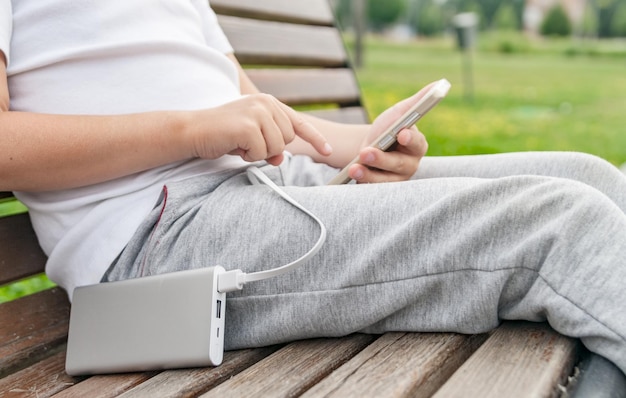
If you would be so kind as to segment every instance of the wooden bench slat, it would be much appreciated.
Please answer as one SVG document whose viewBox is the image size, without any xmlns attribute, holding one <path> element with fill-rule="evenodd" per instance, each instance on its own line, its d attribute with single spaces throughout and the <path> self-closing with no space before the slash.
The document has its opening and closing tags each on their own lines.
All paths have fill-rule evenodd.
<svg viewBox="0 0 626 398">
<path fill-rule="evenodd" d="M 170 396 L 197 396 L 225 381 L 278 350 L 281 346 L 272 346 L 263 348 L 225 352 L 223 363 L 218 367 L 214 367 L 163 371 L 141 384 L 121 395 L 119 398 Z M 79 394 L 75 397 L 88 396 Z M 99 397 L 93 395 L 89 397 Z"/>
<path fill-rule="evenodd" d="M 44 271 L 46 257 L 42 250 L 40 249 L 37 238 L 31 226 L 29 217 L 26 213 L 14 216 L 2 217 L 0 224 L 0 285 L 26 277 L 40 273 Z"/>
<path fill-rule="evenodd" d="M 247 74 L 259 89 L 263 92 L 271 94 L 289 105 L 304 105 L 328 103 L 351 105 L 360 103 L 360 91 L 355 77 L 351 69 L 247 69 Z"/>
<path fill-rule="evenodd" d="M 75 379 L 65 374 L 64 365 L 65 352 L 58 352 L 58 353 L 16 373 L 8 376 L 0 380 L 0 393 L 5 393 L 9 397 L 13 396 L 18 397 L 32 397 L 34 398 L 50 396 L 62 390 L 75 382 Z"/>
<path fill-rule="evenodd" d="M 242 0 L 235 2 L 231 0 L 210 0 L 210 3 L 215 12 L 224 15 L 233 15 L 245 17 L 278 21 L 332 26 L 334 23 L 334 19 L 331 8 L 326 0 L 302 0 L 298 1 L 288 0 Z"/>
<path fill-rule="evenodd" d="M 145 381 L 150 379 L 154 374 L 154 372 L 145 372 L 143 373 L 135 373 L 107 375 L 92 376 L 83 381 L 78 381 L 72 385 L 66 384 L 67 388 L 57 393 L 54 398 L 82 398 L 86 397 L 93 398 L 112 398 L 120 395 Z M 65 356 L 60 360 L 65 361 Z"/>
<path fill-rule="evenodd" d="M 60 349 L 65 349 L 61 346 L 66 342 L 69 322 L 69 302 L 66 294 L 61 288 L 54 288 L 0 305 L 0 377 L 29 365 L 44 357 L 52 354 Z"/>
<path fill-rule="evenodd" d="M 449 333 L 387 333 L 330 375 L 304 394 L 303 397 L 328 397 L 367 396 L 392 397 L 429 397 L 441 386 L 486 339 L 487 335 L 477 335 L 471 336 Z"/>
<path fill-rule="evenodd" d="M 235 396 L 242 397 L 265 396 L 298 396 L 352 357 L 374 340 L 376 336 L 357 334 L 343 338 L 333 339 L 318 339 L 299 341 L 290 344 L 201 396 L 201 398 Z"/>
<path fill-rule="evenodd" d="M 219 16 L 219 22 L 229 39 L 241 64 L 312 66 L 338 67 L 347 65 L 347 54 L 338 30 L 332 27 L 295 25 L 288 23 L 251 20 L 238 17 L 226 16 Z"/>
<path fill-rule="evenodd" d="M 438 398 L 459 396 L 483 398 L 492 397 L 524 397 L 553 396 L 557 385 L 564 382 L 573 369 L 577 348 L 577 341 L 560 335 L 544 323 L 506 322 L 492 333 L 489 339 L 478 349 L 434 396 Z"/>
<path fill-rule="evenodd" d="M 363 108 L 359 107 L 348 107 L 350 108 L 328 109 L 307 111 L 305 112 L 314 115 L 323 119 L 344 123 L 355 124 L 367 123 L 368 121 L 366 112 Z"/>
</svg>

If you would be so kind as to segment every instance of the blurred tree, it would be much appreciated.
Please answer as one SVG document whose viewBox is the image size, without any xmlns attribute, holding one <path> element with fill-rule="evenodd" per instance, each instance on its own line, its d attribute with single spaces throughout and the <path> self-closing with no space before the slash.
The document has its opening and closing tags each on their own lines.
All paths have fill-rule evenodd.
<svg viewBox="0 0 626 398">
<path fill-rule="evenodd" d="M 506 0 L 480 0 L 476 2 L 472 0 L 457 0 L 457 8 L 460 10 L 465 8 L 473 3 L 478 3 L 480 10 L 466 10 L 469 11 L 475 11 L 479 14 L 481 21 L 484 21 L 484 26 L 488 27 L 492 26 L 493 19 L 498 9 L 502 3 L 508 1 Z M 507 0 L 510 2 L 512 0 Z"/>
<path fill-rule="evenodd" d="M 354 66 L 358 68 L 363 65 L 364 51 L 364 46 L 363 41 L 367 26 L 365 11 L 365 6 L 366 0 L 331 0 L 330 3 L 333 8 L 336 19 L 340 28 L 344 30 L 353 29 L 354 33 L 354 47 L 353 58 Z"/>
<path fill-rule="evenodd" d="M 397 21 L 400 16 L 406 9 L 406 4 L 405 0 L 367 0 L 367 14 L 369 23 L 372 29 L 379 31 L 390 25 Z"/>
<path fill-rule="evenodd" d="M 426 36 L 432 36 L 440 34 L 444 31 L 445 27 L 444 18 L 444 13 L 442 7 L 434 2 L 433 0 L 418 1 L 415 15 L 412 22 L 413 27 L 418 34 Z"/>
<path fill-rule="evenodd" d="M 586 2 L 583 18 L 581 23 L 578 27 L 578 35 L 585 37 L 598 37 L 599 19 L 598 12 L 595 6 L 590 2 Z"/>
<path fill-rule="evenodd" d="M 561 5 L 557 5 L 548 12 L 541 26 L 541 34 L 547 36 L 569 36 L 572 32 L 572 25 L 565 11 Z"/>
<path fill-rule="evenodd" d="M 591 0 L 594 4 L 597 10 L 598 20 L 598 37 L 608 37 L 612 36 L 611 31 L 611 21 L 617 2 L 616 0 Z"/>
<path fill-rule="evenodd" d="M 518 30 L 520 25 L 513 3 L 507 1 L 501 3 L 494 16 L 492 27 L 497 30 Z"/>
<path fill-rule="evenodd" d="M 494 18 L 501 4 L 506 1 L 500 0 L 484 0 L 480 2 L 484 11 L 484 16 L 489 26 L 492 26 Z"/>
<path fill-rule="evenodd" d="M 367 28 L 366 13 L 365 6 L 366 8 L 366 0 L 353 0 L 353 6 L 354 10 L 353 13 L 354 17 L 355 35 L 355 55 L 354 62 L 356 67 L 359 68 L 363 66 L 364 52 L 364 37 L 366 33 Z"/>
<path fill-rule="evenodd" d="M 352 4 L 353 0 L 334 0 L 330 3 L 333 5 L 335 17 L 337 21 L 340 28 L 345 29 L 352 27 L 354 23 L 352 15 Z"/>
<path fill-rule="evenodd" d="M 464 1 L 457 1 L 458 3 L 456 7 L 458 13 L 471 12 L 476 13 L 479 17 L 479 28 L 482 30 L 487 28 L 487 22 L 484 16 L 482 8 L 480 4 L 477 0 L 468 0 Z"/>
<path fill-rule="evenodd" d="M 498 29 L 497 25 L 503 22 L 499 19 L 503 17 L 499 14 L 503 12 L 507 14 L 506 19 L 511 19 L 511 9 L 515 20 L 515 26 L 519 29 L 522 25 L 522 18 L 526 0 L 450 0 L 458 12 L 475 12 L 479 15 L 481 23 L 481 29 L 494 28 Z M 510 21 L 505 24 L 509 25 Z"/>
<path fill-rule="evenodd" d="M 626 37 L 626 2 L 619 2 L 616 6 L 613 14 L 611 20 L 610 31 L 612 36 L 621 37 Z"/>
</svg>

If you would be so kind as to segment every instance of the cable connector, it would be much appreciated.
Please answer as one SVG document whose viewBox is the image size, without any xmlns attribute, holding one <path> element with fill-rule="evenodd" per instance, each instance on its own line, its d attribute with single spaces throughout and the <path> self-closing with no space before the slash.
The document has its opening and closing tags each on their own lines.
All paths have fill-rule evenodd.
<svg viewBox="0 0 626 398">
<path fill-rule="evenodd" d="M 261 171 L 257 168 L 253 166 L 247 169 L 248 178 L 252 184 L 265 184 L 292 205 L 303 212 L 317 222 L 320 228 L 320 235 L 318 240 L 312 248 L 300 258 L 288 264 L 275 268 L 267 270 L 254 272 L 247 274 L 239 269 L 221 272 L 217 277 L 217 291 L 220 293 L 225 293 L 242 290 L 246 283 L 268 279 L 281 275 L 291 270 L 307 261 L 319 251 L 324 243 L 326 238 L 326 229 L 321 220 L 297 202 L 286 193 Z"/>
<path fill-rule="evenodd" d="M 221 293 L 226 293 L 235 291 L 242 290 L 245 283 L 245 279 L 246 274 L 238 269 L 223 272 L 218 275 L 217 287 L 217 291 Z"/>
</svg>

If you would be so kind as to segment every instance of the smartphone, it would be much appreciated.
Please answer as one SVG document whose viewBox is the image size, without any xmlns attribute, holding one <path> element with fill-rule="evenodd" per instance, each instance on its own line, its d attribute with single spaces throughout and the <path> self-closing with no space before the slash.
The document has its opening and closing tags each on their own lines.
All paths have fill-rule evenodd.
<svg viewBox="0 0 626 398">
<path fill-rule="evenodd" d="M 408 111 L 399 118 L 374 141 L 370 146 L 378 148 L 384 151 L 389 150 L 396 142 L 398 133 L 404 129 L 412 126 L 440 101 L 446 96 L 451 86 L 450 82 L 446 79 L 441 79 L 433 84 L 420 100 L 415 103 Z M 327 185 L 338 185 L 348 183 L 351 179 L 348 175 L 348 169 L 354 164 L 359 162 L 359 157 L 357 156 L 330 181 Z"/>
</svg>

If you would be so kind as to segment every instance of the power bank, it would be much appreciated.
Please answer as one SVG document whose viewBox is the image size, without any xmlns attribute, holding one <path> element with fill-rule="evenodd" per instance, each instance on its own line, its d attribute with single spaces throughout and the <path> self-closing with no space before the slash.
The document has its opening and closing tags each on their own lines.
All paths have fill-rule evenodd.
<svg viewBox="0 0 626 398">
<path fill-rule="evenodd" d="M 81 287 L 75 289 L 71 308 L 66 363 L 66 372 L 71 376 L 192 367 L 216 366 L 222 363 L 224 336 L 225 300 L 226 294 L 217 292 L 217 276 L 225 270 L 221 266 L 212 267 Z"/>
</svg>

